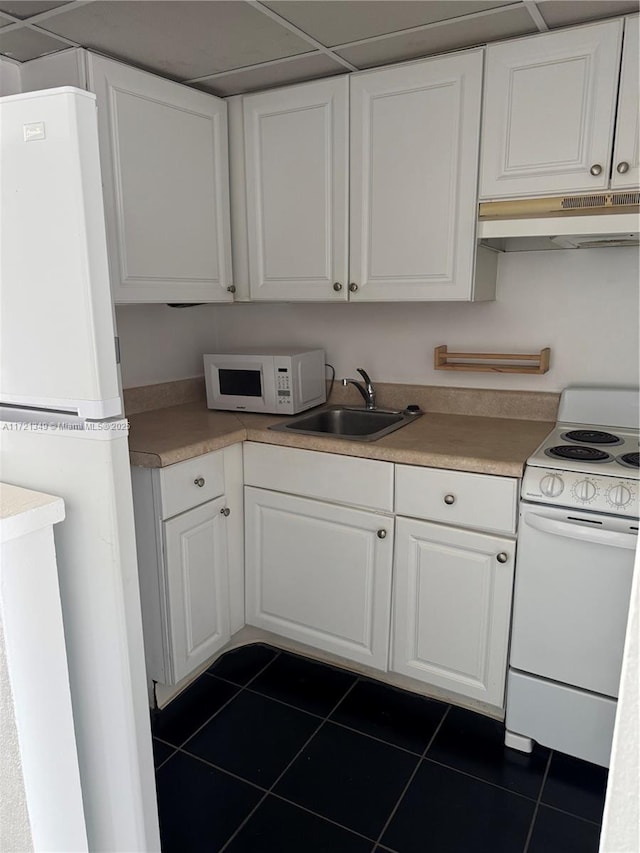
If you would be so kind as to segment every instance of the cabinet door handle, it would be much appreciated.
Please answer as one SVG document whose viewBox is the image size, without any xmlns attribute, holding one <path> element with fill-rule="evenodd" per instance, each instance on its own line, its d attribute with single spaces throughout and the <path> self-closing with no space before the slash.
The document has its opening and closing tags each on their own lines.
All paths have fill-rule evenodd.
<svg viewBox="0 0 640 853">
<path fill-rule="evenodd" d="M 628 162 L 624 161 L 622 161 L 617 165 L 616 170 L 619 174 L 624 174 L 628 172 L 630 167 Z"/>
<path fill-rule="evenodd" d="M 230 508 L 226 507 L 225 507 L 221 509 L 220 512 L 224 517 L 228 517 L 229 516 L 231 512 Z"/>
<path fill-rule="evenodd" d="M 444 496 L 444 503 L 448 505 L 452 505 L 455 503 L 456 499 L 454 495 L 452 494 L 448 494 Z"/>
<path fill-rule="evenodd" d="M 339 282 L 335 282 L 333 285 L 333 287 L 334 291 L 338 292 L 342 290 L 343 287 L 341 283 Z"/>
<path fill-rule="evenodd" d="M 235 285 L 231 285 L 226 288 L 228 292 L 232 293 L 233 295 L 236 291 L 236 289 Z"/>
<path fill-rule="evenodd" d="M 598 176 L 602 173 L 603 169 L 601 165 L 599 164 L 595 164 L 591 166 L 590 170 L 590 174 L 593 176 Z"/>
<path fill-rule="evenodd" d="M 355 283 L 353 282 L 349 284 L 349 288 L 348 288 L 351 293 L 356 292 L 358 289 L 358 285 Z"/>
<path fill-rule="evenodd" d="M 205 484 L 205 479 L 202 477 L 198 477 L 194 480 L 194 484 L 199 487 L 203 487 Z"/>
<path fill-rule="evenodd" d="M 384 529 L 379 529 L 377 532 L 377 537 L 380 539 L 385 539 L 387 535 L 387 531 Z"/>
<path fill-rule="evenodd" d="M 497 554 L 496 558 L 498 562 L 503 564 L 507 562 L 509 558 L 508 554 L 505 552 L 501 552 Z"/>
</svg>

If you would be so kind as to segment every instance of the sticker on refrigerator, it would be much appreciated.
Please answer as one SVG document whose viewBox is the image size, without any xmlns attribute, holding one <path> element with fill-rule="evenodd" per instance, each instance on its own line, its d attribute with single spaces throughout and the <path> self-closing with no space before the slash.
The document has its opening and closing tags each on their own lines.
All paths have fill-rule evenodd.
<svg viewBox="0 0 640 853">
<path fill-rule="evenodd" d="M 46 139 L 45 126 L 45 122 L 35 122 L 23 125 L 24 142 Z"/>
</svg>

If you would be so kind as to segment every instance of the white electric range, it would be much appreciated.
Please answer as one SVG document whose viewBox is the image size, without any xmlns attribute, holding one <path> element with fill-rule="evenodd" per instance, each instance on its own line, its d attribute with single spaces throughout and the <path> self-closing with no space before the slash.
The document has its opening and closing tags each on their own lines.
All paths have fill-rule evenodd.
<svg viewBox="0 0 640 853">
<path fill-rule="evenodd" d="M 514 606 L 506 712 L 506 744 L 529 752 L 535 742 L 608 767 L 638 531 L 639 433 L 640 398 L 638 389 L 570 388 L 562 393 L 557 426 L 528 460 L 522 484 L 518 536 Z"/>
<path fill-rule="evenodd" d="M 527 501 L 588 510 L 635 518 L 639 516 L 638 484 L 640 471 L 639 432 L 637 425 L 638 415 L 638 394 L 633 390 L 623 392 L 619 389 L 581 389 L 567 389 L 563 395 L 559 414 L 561 419 L 555 428 L 528 460 L 523 481 L 522 498 Z M 580 414 L 584 417 L 597 418 L 589 421 L 566 420 L 563 416 L 568 413 Z M 593 409 L 590 414 L 585 410 L 585 395 L 593 399 Z"/>
</svg>

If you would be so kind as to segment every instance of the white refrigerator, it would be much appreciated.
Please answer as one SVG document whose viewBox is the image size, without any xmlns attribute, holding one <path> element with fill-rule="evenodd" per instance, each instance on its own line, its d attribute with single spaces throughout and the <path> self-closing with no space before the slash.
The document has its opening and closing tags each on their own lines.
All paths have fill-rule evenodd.
<svg viewBox="0 0 640 853">
<path fill-rule="evenodd" d="M 67 518 L 54 529 L 73 710 L 89 849 L 93 851 L 148 851 L 160 849 L 148 703 L 147 699 L 128 448 L 127 422 L 123 419 L 109 281 L 94 94 L 67 87 L 0 98 L 0 480 L 64 498 Z"/>
</svg>

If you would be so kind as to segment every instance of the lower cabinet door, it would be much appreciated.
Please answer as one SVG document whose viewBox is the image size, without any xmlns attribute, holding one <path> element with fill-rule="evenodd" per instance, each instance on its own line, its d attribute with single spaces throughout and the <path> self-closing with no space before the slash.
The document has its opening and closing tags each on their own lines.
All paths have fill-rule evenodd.
<svg viewBox="0 0 640 853">
<path fill-rule="evenodd" d="M 169 670 L 173 685 L 196 669 L 228 641 L 230 635 L 229 620 L 226 517 L 222 512 L 227 503 L 222 497 L 163 522 L 167 600 L 167 624 L 170 655 Z"/>
<path fill-rule="evenodd" d="M 417 520 L 398 518 L 396 532 L 395 575 L 393 616 L 392 670 L 444 689 L 499 707 L 503 707 L 508 650 L 515 550 L 514 540 Z"/>
<path fill-rule="evenodd" d="M 246 619 L 248 623 L 309 645 L 382 670 L 387 670 L 393 545 L 393 518 L 380 514 L 250 487 L 245 487 Z"/>
</svg>

